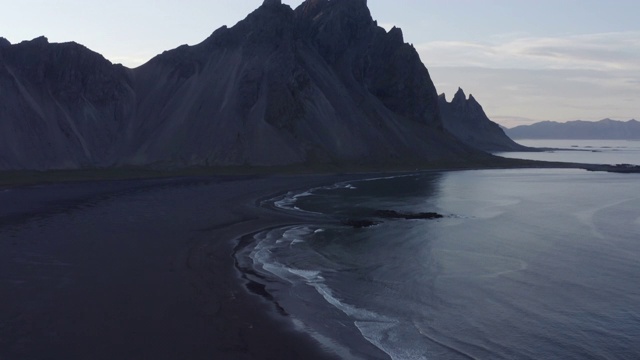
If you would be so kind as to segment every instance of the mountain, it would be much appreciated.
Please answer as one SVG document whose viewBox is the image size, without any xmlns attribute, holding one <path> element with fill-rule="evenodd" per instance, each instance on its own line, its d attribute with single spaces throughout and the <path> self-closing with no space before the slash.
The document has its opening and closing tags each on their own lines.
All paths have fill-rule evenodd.
<svg viewBox="0 0 640 360">
<path fill-rule="evenodd" d="M 436 90 L 415 49 L 404 42 L 401 29 L 384 30 L 372 19 L 365 0 L 307 0 L 294 10 L 277 0 L 266 0 L 262 6 L 231 28 L 222 27 L 201 43 L 193 46 L 182 46 L 159 55 L 134 70 L 112 64 L 100 55 L 76 43 L 52 44 L 43 37 L 11 46 L 4 38 L 0 46 L 0 169 L 39 169 L 152 165 L 158 167 L 211 166 L 260 166 L 327 163 L 373 165 L 378 166 L 423 163 L 433 161 L 458 161 L 486 155 L 461 143 L 443 129 Z"/>
<path fill-rule="evenodd" d="M 507 134 L 513 138 L 528 139 L 619 139 L 623 140 L 640 139 L 640 122 L 633 119 L 626 122 L 608 119 L 605 119 L 595 122 L 579 120 L 562 123 L 550 121 L 545 121 L 527 125 L 518 126 L 507 130 Z"/>
<path fill-rule="evenodd" d="M 42 37 L 12 46 L 5 40 L 0 42 L 0 169 L 18 169 L 73 168 L 85 166 L 112 166 L 118 156 L 118 144 L 126 124 L 131 122 L 135 104 L 135 95 L 130 70 L 118 65 L 113 65 L 100 55 L 76 43 L 49 44 L 46 38 Z"/>
<path fill-rule="evenodd" d="M 442 118 L 445 129 L 450 132 L 463 142 L 472 147 L 486 151 L 525 151 L 529 148 L 518 144 L 508 137 L 500 126 L 489 119 L 481 106 L 471 94 L 467 100 L 464 90 L 459 88 L 450 103 L 446 99 L 445 94 L 439 95 L 439 104 Z"/>
</svg>

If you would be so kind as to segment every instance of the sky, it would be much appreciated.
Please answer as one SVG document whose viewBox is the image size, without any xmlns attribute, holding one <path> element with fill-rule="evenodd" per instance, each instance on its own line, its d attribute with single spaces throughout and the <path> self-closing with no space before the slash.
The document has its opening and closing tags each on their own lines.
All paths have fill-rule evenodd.
<svg viewBox="0 0 640 360">
<path fill-rule="evenodd" d="M 640 119 L 640 0 L 367 0 L 372 16 L 384 28 L 399 27 L 403 30 L 405 41 L 413 44 L 429 71 L 438 93 L 445 93 L 450 100 L 458 87 L 475 97 L 492 120 L 508 127 L 546 120 L 554 121 L 615 119 L 619 120 Z M 100 1 L 72 0 L 0 0 L 0 35 L 15 43 L 44 35 L 52 42 L 75 41 L 101 54 L 111 61 L 130 67 L 139 66 L 161 52 L 185 44 L 198 44 L 223 25 L 232 26 L 262 4 L 262 0 L 122 0 Z M 286 4 L 296 8 L 303 0 L 282 0 Z"/>
</svg>

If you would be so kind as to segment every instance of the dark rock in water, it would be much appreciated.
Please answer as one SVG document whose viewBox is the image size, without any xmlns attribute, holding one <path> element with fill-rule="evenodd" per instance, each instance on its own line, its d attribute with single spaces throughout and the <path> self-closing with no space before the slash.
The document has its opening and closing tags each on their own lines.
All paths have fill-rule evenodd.
<svg viewBox="0 0 640 360">
<path fill-rule="evenodd" d="M 580 168 L 583 168 L 589 171 L 603 171 L 615 173 L 640 173 L 640 166 L 631 164 L 618 164 L 614 165 L 602 164 L 581 164 Z"/>
<path fill-rule="evenodd" d="M 438 213 L 434 212 L 428 212 L 410 213 L 400 212 L 393 210 L 377 210 L 374 215 L 381 218 L 396 219 L 434 219 L 443 218 L 444 216 Z"/>
<path fill-rule="evenodd" d="M 439 95 L 439 104 L 445 129 L 450 132 L 460 140 L 470 146 L 486 151 L 526 151 L 530 149 L 515 142 L 507 136 L 502 128 L 487 117 L 482 107 L 471 94 L 467 100 L 463 91 L 460 87 L 449 104 L 446 99 L 444 94 Z"/>
<path fill-rule="evenodd" d="M 140 67 L 129 69 L 111 63 L 95 52 L 75 43 L 51 44 L 44 37 L 14 45 L 0 42 L 0 154 L 0 169 L 42 169 L 152 165 L 156 167 L 314 165 L 321 164 L 387 167 L 423 164 L 434 161 L 464 162 L 470 159 L 486 159 L 488 155 L 465 145 L 443 130 L 435 88 L 415 49 L 403 41 L 402 30 L 395 28 L 387 32 L 374 22 L 364 0 L 307 0 L 294 10 L 277 0 L 266 0 L 263 5 L 231 28 L 222 27 L 201 43 L 164 52 Z"/>
<path fill-rule="evenodd" d="M 380 224 L 380 222 L 371 220 L 363 219 L 346 219 L 341 222 L 341 224 L 345 226 L 349 226 L 355 228 L 364 228 L 369 227 Z"/>
<path fill-rule="evenodd" d="M 393 210 L 378 210 L 373 213 L 374 217 L 386 219 L 394 219 L 417 220 L 419 219 L 424 220 L 444 218 L 443 215 L 433 212 L 426 212 L 412 213 L 400 212 Z M 348 226 L 355 228 L 365 228 L 380 224 L 382 222 L 369 219 L 346 219 L 341 221 L 341 225 Z"/>
</svg>

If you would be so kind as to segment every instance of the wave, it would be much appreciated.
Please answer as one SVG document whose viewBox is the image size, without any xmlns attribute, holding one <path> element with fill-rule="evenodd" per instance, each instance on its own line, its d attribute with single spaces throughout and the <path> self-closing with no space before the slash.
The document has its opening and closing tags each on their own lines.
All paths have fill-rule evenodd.
<svg viewBox="0 0 640 360">
<path fill-rule="evenodd" d="M 345 189 L 354 190 L 358 188 L 348 182 L 341 183 L 337 183 L 332 185 L 317 187 L 300 192 L 290 191 L 283 195 L 273 198 L 268 199 L 260 204 L 266 206 L 272 205 L 276 208 L 283 210 L 301 212 L 312 214 L 322 214 L 320 213 L 302 209 L 296 206 L 296 203 L 302 198 L 316 195 L 317 192 L 321 190 L 326 190 Z"/>
<path fill-rule="evenodd" d="M 392 339 L 396 336 L 396 329 L 401 325 L 401 321 L 349 303 L 337 295 L 325 279 L 324 273 L 335 272 L 339 265 L 325 262 L 321 265 L 307 259 L 301 261 L 296 258 L 302 250 L 311 256 L 314 250 L 307 248 L 290 249 L 291 247 L 307 243 L 307 238 L 326 229 L 310 225 L 299 225 L 269 230 L 253 235 L 254 241 L 247 254 L 251 261 L 254 270 L 266 277 L 274 276 L 288 284 L 292 287 L 303 284 L 314 290 L 327 304 L 343 313 L 350 319 L 362 338 L 394 359 L 406 359 L 408 349 L 399 349 Z M 309 333 L 323 345 L 344 354 L 349 344 L 339 345 L 340 339 L 331 339 L 331 334 L 322 334 L 306 326 L 304 319 L 292 314 L 297 327 Z M 291 263 L 302 263 L 308 266 L 295 266 Z M 417 359 L 421 357 L 411 357 Z"/>
<path fill-rule="evenodd" d="M 335 183 L 330 185 L 316 187 L 302 191 L 290 191 L 283 195 L 268 199 L 261 203 L 262 206 L 272 206 L 281 210 L 301 212 L 312 214 L 321 214 L 321 213 L 305 210 L 298 207 L 296 205 L 300 199 L 316 195 L 320 191 L 328 191 L 341 189 L 356 190 L 359 188 L 354 183 L 393 179 L 414 176 L 418 175 L 420 173 L 410 173 L 408 174 L 401 174 L 395 175 L 374 177 L 356 180 Z"/>
<path fill-rule="evenodd" d="M 316 213 L 314 212 L 306 211 L 299 208 L 295 205 L 300 198 L 311 196 L 313 195 L 313 189 L 300 193 L 292 192 L 291 191 L 281 197 L 269 199 L 263 204 L 273 204 L 277 208 L 284 210 L 305 212 L 312 213 Z"/>
</svg>

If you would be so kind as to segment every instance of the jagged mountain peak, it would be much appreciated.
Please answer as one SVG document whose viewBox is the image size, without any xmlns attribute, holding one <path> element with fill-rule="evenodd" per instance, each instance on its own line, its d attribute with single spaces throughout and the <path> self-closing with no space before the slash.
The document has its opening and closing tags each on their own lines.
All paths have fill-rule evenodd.
<svg viewBox="0 0 640 360">
<path fill-rule="evenodd" d="M 45 168 L 124 165 L 184 166 L 356 164 L 378 166 L 423 163 L 436 160 L 457 161 L 486 156 L 460 143 L 443 130 L 435 88 L 415 49 L 403 41 L 402 30 L 394 28 L 387 32 L 373 21 L 365 0 L 307 0 L 294 10 L 278 1 L 269 0 L 234 26 L 219 28 L 200 44 L 168 50 L 135 69 L 119 68 L 87 49 L 76 44 L 50 44 L 44 39 L 31 41 L 47 46 L 13 46 L 1 49 L 3 58 L 11 57 L 7 74 L 0 74 L 1 103 L 14 105 L 11 112 L 0 112 L 0 168 Z M 50 144 L 50 149 L 28 150 L 33 143 Z M 34 142 L 30 128 L 36 129 L 38 138 Z"/>
<path fill-rule="evenodd" d="M 264 0 L 262 7 L 263 6 L 277 6 L 282 5 L 282 4 L 281 0 Z"/>
<path fill-rule="evenodd" d="M 48 44 L 49 42 L 47 37 L 43 36 L 39 36 L 31 40 L 26 40 L 21 42 L 21 44 Z"/>
<path fill-rule="evenodd" d="M 8 39 L 4 38 L 5 37 L 0 37 L 0 47 L 4 47 L 12 45 L 11 44 Z"/>
<path fill-rule="evenodd" d="M 394 26 L 389 30 L 388 34 L 392 41 L 399 43 L 404 43 L 404 37 L 401 28 Z"/>
<path fill-rule="evenodd" d="M 482 112 L 484 113 L 484 111 L 481 105 L 475 98 L 472 94 L 469 94 L 468 101 L 467 99 L 467 104 L 471 109 L 475 109 L 475 111 Z"/>
<path fill-rule="evenodd" d="M 444 93 L 439 96 L 438 101 L 445 129 L 449 131 L 461 140 L 469 145 L 487 151 L 522 150 L 526 149 L 512 141 L 497 124 L 493 122 L 488 118 L 479 102 L 470 93 L 468 100 L 463 90 L 459 87 L 451 102 L 447 102 L 446 98 Z"/>
<path fill-rule="evenodd" d="M 332 16 L 337 14 L 346 15 L 351 17 L 364 19 L 366 21 L 371 19 L 371 15 L 368 8 L 366 0 L 306 0 L 298 6 L 295 10 L 298 17 L 312 20 L 322 13 L 326 15 L 330 12 Z"/>
<path fill-rule="evenodd" d="M 461 106 L 465 108 L 471 108 L 478 109 L 482 110 L 482 107 L 472 94 L 466 95 L 463 89 L 459 87 L 450 103 L 456 106 Z M 447 102 L 445 93 L 439 94 L 439 102 Z"/>
<path fill-rule="evenodd" d="M 312 24 L 316 22 L 327 24 L 327 19 L 338 19 L 339 23 L 347 27 L 351 27 L 351 30 L 361 30 L 365 27 L 369 26 L 374 23 L 366 1 L 367 0 L 307 0 L 296 8 L 296 16 L 301 20 Z M 354 35 L 353 31 L 350 35 Z"/>
<path fill-rule="evenodd" d="M 463 102 L 466 101 L 466 95 L 462 88 L 459 87 L 454 96 L 452 100 L 452 104 L 453 103 Z"/>
</svg>

